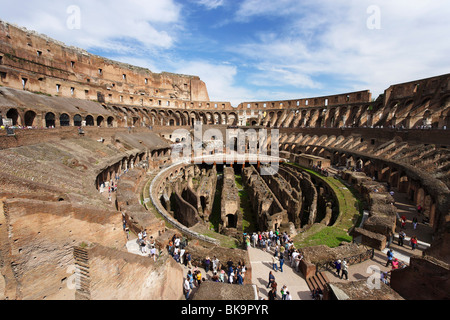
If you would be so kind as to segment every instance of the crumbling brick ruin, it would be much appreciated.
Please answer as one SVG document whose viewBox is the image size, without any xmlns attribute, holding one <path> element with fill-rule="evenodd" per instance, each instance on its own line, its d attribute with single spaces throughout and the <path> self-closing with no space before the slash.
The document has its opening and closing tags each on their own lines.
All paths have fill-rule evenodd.
<svg viewBox="0 0 450 320">
<path fill-rule="evenodd" d="M 450 155 L 450 74 L 393 85 L 375 100 L 368 90 L 318 97 L 280 101 L 244 102 L 235 108 L 228 102 L 210 101 L 206 85 L 198 76 L 159 73 L 99 57 L 28 30 L 1 21 L 0 26 L 0 211 L 0 299 L 181 299 L 183 270 L 164 250 L 175 232 L 188 239 L 194 262 L 199 264 L 206 255 L 217 255 L 221 261 L 243 262 L 249 267 L 245 285 L 250 285 L 252 268 L 246 251 L 225 245 L 233 237 L 242 241 L 243 221 L 235 174 L 239 173 L 259 231 L 282 230 L 293 236 L 319 226 L 321 230 L 339 224 L 344 210 L 335 190 L 325 178 L 333 167 L 343 169 L 335 176 L 357 192 L 366 205 L 363 220 L 343 231 L 351 234 L 355 243 L 342 243 L 339 247 L 315 246 L 301 248 L 305 257 L 300 268 L 305 278 L 313 275 L 323 266 L 340 257 L 360 256 L 369 260 L 371 250 L 383 250 L 389 245 L 398 226 L 397 212 L 386 186 L 406 195 L 410 202 L 423 207 L 423 216 L 433 231 L 433 243 L 422 255 L 413 257 L 409 267 L 392 273 L 391 291 L 383 288 L 376 299 L 448 299 L 447 288 L 449 271 Z M 186 143 L 173 133 L 174 127 L 185 129 L 188 135 L 194 136 L 194 123 L 203 123 L 203 132 L 212 127 L 226 137 L 226 131 L 232 129 L 232 144 L 251 129 L 268 129 L 269 136 L 264 142 L 271 143 L 270 130 L 279 129 L 279 170 L 273 175 L 260 174 L 266 164 L 247 161 L 226 164 L 172 160 L 173 143 Z M 154 237 L 161 255 L 157 261 L 131 253 L 127 249 L 123 220 L 133 234 L 145 230 Z M 371 299 L 359 282 L 346 285 L 332 284 L 330 298 Z M 217 187 L 222 187 L 219 210 L 219 233 L 212 232 Z M 246 138 L 245 145 L 233 148 L 233 152 L 252 150 L 250 138 Z"/>
</svg>

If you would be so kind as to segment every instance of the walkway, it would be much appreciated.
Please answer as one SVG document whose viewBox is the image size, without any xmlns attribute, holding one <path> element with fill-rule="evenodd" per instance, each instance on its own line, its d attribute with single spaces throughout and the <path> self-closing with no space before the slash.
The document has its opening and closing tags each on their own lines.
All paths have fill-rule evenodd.
<svg viewBox="0 0 450 320">
<path fill-rule="evenodd" d="M 397 228 L 394 242 L 387 248 L 382 251 L 375 250 L 375 254 L 373 259 L 349 267 L 349 281 L 355 281 L 367 279 L 373 275 L 375 270 L 379 270 L 385 272 L 390 271 L 391 267 L 385 267 L 387 260 L 387 256 L 386 254 L 390 247 L 394 253 L 394 257 L 409 265 L 411 256 L 422 256 L 422 251 L 429 247 L 432 240 L 432 236 L 433 230 L 430 226 L 421 222 L 421 218 L 418 219 L 419 223 L 416 230 L 413 229 L 412 220 L 417 214 L 417 210 L 414 204 L 408 199 L 406 194 L 399 193 L 394 190 L 394 194 L 395 204 L 398 210 L 398 215 L 400 218 L 403 214 L 407 218 L 406 229 L 404 230 L 407 236 L 403 247 L 398 246 L 398 233 L 401 229 Z M 342 280 L 333 272 L 327 271 L 325 273 L 330 281 L 331 282 L 344 282 L 347 280 Z M 410 237 L 415 235 L 418 237 L 419 243 L 417 250 L 412 250 L 409 241 Z"/>
<path fill-rule="evenodd" d="M 289 260 L 285 259 L 285 263 L 283 267 L 283 272 L 278 271 L 273 271 L 272 264 L 272 258 L 273 252 L 271 253 L 265 252 L 258 248 L 251 247 L 249 250 L 249 255 L 252 268 L 252 283 L 258 287 L 260 299 L 268 299 L 268 294 L 269 290 L 267 288 L 269 272 L 272 271 L 278 286 L 277 287 L 277 295 L 278 299 L 281 299 L 280 290 L 284 284 L 287 286 L 293 300 L 312 300 L 308 286 L 302 273 L 297 272 L 293 269 L 290 266 Z"/>
</svg>

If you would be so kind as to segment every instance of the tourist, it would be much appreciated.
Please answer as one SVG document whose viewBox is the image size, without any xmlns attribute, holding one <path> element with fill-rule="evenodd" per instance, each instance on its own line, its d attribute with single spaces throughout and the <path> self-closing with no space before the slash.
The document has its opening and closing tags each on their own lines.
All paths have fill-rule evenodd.
<svg viewBox="0 0 450 320">
<path fill-rule="evenodd" d="M 387 268 L 390 265 L 392 265 L 392 262 L 394 258 L 394 253 L 392 249 L 389 249 L 387 253 L 387 257 L 388 259 L 386 265 Z"/>
<path fill-rule="evenodd" d="M 380 274 L 380 278 L 383 283 L 388 284 L 388 273 L 386 272 L 381 272 Z"/>
<path fill-rule="evenodd" d="M 417 229 L 418 221 L 417 217 L 416 216 L 414 217 L 412 223 L 413 221 L 413 229 L 416 230 Z"/>
<path fill-rule="evenodd" d="M 397 258 L 395 258 L 392 262 L 392 269 L 394 270 L 399 268 L 399 262 Z"/>
<path fill-rule="evenodd" d="M 157 258 L 156 253 L 156 249 L 155 247 L 151 247 L 150 252 L 150 257 L 153 258 L 153 259 L 155 262 Z"/>
<path fill-rule="evenodd" d="M 202 281 L 202 274 L 200 270 L 196 270 L 194 273 L 195 279 L 197 282 L 197 287 L 199 287 L 201 285 Z"/>
<path fill-rule="evenodd" d="M 413 250 L 415 250 L 417 247 L 418 242 L 417 237 L 418 236 L 415 236 L 411 237 L 410 241 L 412 249 Z"/>
<path fill-rule="evenodd" d="M 176 248 L 179 248 L 180 246 L 181 240 L 177 235 L 174 241 L 174 244 Z"/>
<path fill-rule="evenodd" d="M 269 291 L 268 295 L 268 299 L 271 300 L 276 300 L 276 291 L 273 289 Z"/>
<path fill-rule="evenodd" d="M 243 285 L 243 278 L 241 272 L 238 271 L 237 276 L 237 284 L 242 285 Z"/>
<path fill-rule="evenodd" d="M 266 243 L 265 238 L 262 238 L 261 241 L 261 246 L 263 251 L 266 251 Z"/>
<path fill-rule="evenodd" d="M 296 268 L 297 270 L 296 264 L 298 267 L 298 262 L 297 258 L 300 254 L 298 250 L 294 250 L 291 255 L 290 261 L 291 259 L 291 264 L 290 264 L 292 268 Z"/>
<path fill-rule="evenodd" d="M 277 287 L 277 282 L 275 281 L 271 284 L 271 288 L 275 290 L 276 293 Z"/>
<path fill-rule="evenodd" d="M 279 259 L 280 267 L 280 272 L 283 272 L 284 258 L 283 254 L 282 256 L 281 254 Z"/>
<path fill-rule="evenodd" d="M 191 289 L 190 284 L 188 278 L 186 278 L 184 282 L 184 283 L 183 287 L 186 300 L 188 300 L 190 295 Z"/>
<path fill-rule="evenodd" d="M 341 260 L 337 260 L 335 263 L 335 265 L 336 273 L 338 277 L 340 276 L 341 266 Z"/>
<path fill-rule="evenodd" d="M 233 284 L 234 282 L 234 274 L 235 276 L 234 270 L 232 267 L 231 269 L 228 276 L 228 282 L 229 284 Z"/>
<path fill-rule="evenodd" d="M 193 289 L 195 287 L 194 284 L 194 277 L 191 271 L 189 269 L 187 276 L 187 277 L 189 281 L 190 288 Z"/>
<path fill-rule="evenodd" d="M 417 209 L 419 216 L 421 214 L 423 209 L 421 205 L 418 205 Z"/>
<path fill-rule="evenodd" d="M 205 266 L 205 271 L 206 273 L 209 272 L 210 268 L 211 260 L 209 256 L 207 256 L 204 262 Z"/>
<path fill-rule="evenodd" d="M 243 264 L 240 271 L 243 279 L 245 279 L 246 270 L 246 266 L 244 265 Z"/>
<path fill-rule="evenodd" d="M 190 253 L 191 252 L 186 252 L 186 255 L 187 267 L 191 269 L 192 267 L 192 262 L 191 264 L 192 258 L 192 257 Z"/>
<path fill-rule="evenodd" d="M 280 292 L 282 296 L 282 300 L 286 300 L 288 289 L 286 285 L 283 285 L 283 286 L 280 291 Z"/>
<path fill-rule="evenodd" d="M 218 270 L 219 264 L 220 262 L 216 256 L 214 256 L 212 262 L 213 272 L 217 272 Z"/>
<path fill-rule="evenodd" d="M 178 249 L 176 248 L 173 256 L 174 260 L 178 263 L 180 263 L 180 256 L 178 252 Z"/>
<path fill-rule="evenodd" d="M 295 265 L 295 271 L 299 272 L 300 264 L 301 260 L 302 262 L 303 256 L 300 251 L 297 256 L 295 258 L 295 262 L 294 267 Z"/>
<path fill-rule="evenodd" d="M 273 283 L 275 282 L 275 278 L 271 270 L 269 274 L 269 279 L 267 287 L 268 289 L 272 284 Z"/>
<path fill-rule="evenodd" d="M 399 246 L 403 246 L 404 244 L 404 240 L 406 236 L 405 232 L 402 229 L 399 233 L 399 240 L 398 244 Z"/>
<path fill-rule="evenodd" d="M 223 270 L 221 270 L 219 276 L 219 281 L 223 283 L 225 282 L 225 271 Z"/>
<path fill-rule="evenodd" d="M 401 227 L 402 229 L 406 229 L 406 217 L 403 215 L 401 218 Z"/>
<path fill-rule="evenodd" d="M 344 275 L 347 281 L 348 279 L 348 265 L 345 259 L 342 262 L 342 272 L 341 279 L 343 279 Z"/>
<path fill-rule="evenodd" d="M 274 271 L 278 271 L 278 267 L 277 265 L 278 261 L 276 260 L 278 260 L 276 256 L 272 256 L 272 261 L 273 269 Z"/>
<path fill-rule="evenodd" d="M 173 256 L 173 242 L 171 241 L 169 241 L 168 246 L 168 253 Z"/>
</svg>

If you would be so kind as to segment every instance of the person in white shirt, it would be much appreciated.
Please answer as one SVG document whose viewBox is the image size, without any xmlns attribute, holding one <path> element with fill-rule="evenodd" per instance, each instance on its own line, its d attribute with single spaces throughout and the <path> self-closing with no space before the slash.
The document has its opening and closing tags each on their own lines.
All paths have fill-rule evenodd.
<svg viewBox="0 0 450 320">
<path fill-rule="evenodd" d="M 234 271 L 232 271 L 229 276 L 228 281 L 231 285 L 232 284 L 234 283 Z"/>
<path fill-rule="evenodd" d="M 183 287 L 186 299 L 187 300 L 189 299 L 190 291 L 191 291 L 190 284 L 189 280 L 186 278 L 184 282 L 184 283 Z"/>
<path fill-rule="evenodd" d="M 177 247 L 177 249 L 180 245 L 180 241 L 181 241 L 179 237 L 176 237 L 175 241 L 174 242 L 175 247 Z"/>
</svg>

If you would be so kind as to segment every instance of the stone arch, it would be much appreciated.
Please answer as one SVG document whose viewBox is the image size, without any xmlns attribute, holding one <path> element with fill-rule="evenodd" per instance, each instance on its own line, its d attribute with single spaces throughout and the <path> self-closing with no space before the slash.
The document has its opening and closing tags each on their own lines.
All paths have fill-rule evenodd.
<svg viewBox="0 0 450 320">
<path fill-rule="evenodd" d="M 59 118 L 61 128 L 62 127 L 70 126 L 70 116 L 68 114 L 64 113 L 62 114 L 61 114 Z"/>
<path fill-rule="evenodd" d="M 83 126 L 82 125 L 82 119 L 81 115 L 77 114 L 73 117 L 74 125 L 74 126 L 79 127 Z"/>
<path fill-rule="evenodd" d="M 20 116 L 17 110 L 18 109 L 12 108 L 8 110 L 6 114 L 6 118 L 13 120 L 12 121 L 12 125 L 14 126 L 21 125 L 21 121 Z"/>
<path fill-rule="evenodd" d="M 86 126 L 92 126 L 96 125 L 94 123 L 94 117 L 91 115 L 87 115 L 85 119 L 86 123 Z"/>
<path fill-rule="evenodd" d="M 114 125 L 114 121 L 115 121 L 114 117 L 111 116 L 107 118 L 107 126 L 109 127 L 113 127 Z"/>
<path fill-rule="evenodd" d="M 56 124 L 55 120 L 56 118 L 54 113 L 50 112 L 48 112 L 45 116 L 45 127 L 49 128 L 50 127 L 54 127 Z"/>
<path fill-rule="evenodd" d="M 104 117 L 102 116 L 98 116 L 97 119 L 97 125 L 98 127 L 102 127 L 104 122 Z"/>
<path fill-rule="evenodd" d="M 235 112 L 231 112 L 228 117 L 228 125 L 236 125 L 238 121 L 238 117 L 236 113 Z M 255 125 L 257 125 L 256 123 Z"/>
<path fill-rule="evenodd" d="M 27 127 L 32 127 L 34 123 L 34 121 L 36 117 L 36 113 L 34 111 L 30 110 L 28 110 L 24 115 L 24 125 Z"/>
</svg>

